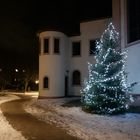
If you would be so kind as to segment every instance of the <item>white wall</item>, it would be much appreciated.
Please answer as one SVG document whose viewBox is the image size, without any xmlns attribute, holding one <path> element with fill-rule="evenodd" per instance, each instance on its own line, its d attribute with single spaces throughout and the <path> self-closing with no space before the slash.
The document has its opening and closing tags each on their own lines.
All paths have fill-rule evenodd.
<svg viewBox="0 0 140 140">
<path fill-rule="evenodd" d="M 102 20 L 98 20 L 87 22 L 81 23 L 80 26 L 81 35 L 80 36 L 76 36 L 69 38 L 64 34 L 60 32 L 52 31 L 48 31 L 42 32 L 38 35 L 41 41 L 41 54 L 39 57 L 39 80 L 40 82 L 39 87 L 39 91 L 40 97 L 61 97 L 65 95 L 65 77 L 68 73 L 68 77 L 69 79 L 68 84 L 68 94 L 70 95 L 79 96 L 80 94 L 80 89 L 81 89 L 83 85 L 83 81 L 84 81 L 88 74 L 88 67 L 87 62 L 95 63 L 94 55 L 90 56 L 89 53 L 89 41 L 92 39 L 96 39 L 100 38 L 102 34 L 107 27 L 108 23 L 112 20 L 110 19 L 100 19 Z M 81 55 L 79 56 L 72 56 L 72 42 L 75 41 L 80 41 L 81 43 Z M 73 86 L 72 83 L 72 75 L 74 70 L 76 70 L 80 71 L 81 75 L 81 85 L 77 86 Z M 53 39 L 56 37 L 60 38 L 60 51 L 61 49 L 60 55 L 57 55 L 53 54 Z M 50 50 L 49 54 L 43 54 L 43 45 L 44 47 L 43 40 L 45 38 L 49 38 L 50 40 Z M 49 88 L 47 89 L 43 89 L 43 77 L 45 77 L 46 76 L 50 77 L 49 78 Z M 67 73 L 68 72 L 65 71 L 70 71 Z"/>
<path fill-rule="evenodd" d="M 54 31 L 45 31 L 47 32 L 43 32 L 39 35 L 41 42 L 41 54 L 39 57 L 39 83 L 40 81 L 39 88 L 39 96 L 42 97 L 60 97 L 64 96 L 65 93 L 64 92 L 65 86 L 64 88 L 65 78 L 65 77 L 66 60 L 68 60 L 64 57 L 66 57 L 66 46 L 67 38 L 63 33 Z M 60 54 L 54 54 L 53 50 L 54 46 L 53 42 L 54 38 L 59 38 L 60 40 Z M 43 46 L 44 46 L 43 42 L 44 38 L 49 38 L 49 54 L 43 54 Z M 43 78 L 46 76 L 48 76 L 49 80 L 49 88 L 47 89 L 43 89 Z"/>
<path fill-rule="evenodd" d="M 95 63 L 95 61 L 94 56 L 90 56 L 89 53 L 89 41 L 92 39 L 96 39 L 100 38 L 102 34 L 107 27 L 108 23 L 112 20 L 110 19 L 102 19 L 100 20 L 91 21 L 87 22 L 84 22 L 80 24 L 80 30 L 81 34 L 80 36 L 72 37 L 70 39 L 70 50 L 69 54 L 70 68 L 70 75 L 69 73 L 70 79 L 69 77 L 70 81 L 70 94 L 73 95 L 80 95 L 80 89 L 82 88 L 83 84 L 83 82 L 87 76 L 88 72 L 88 67 L 87 62 Z M 73 86 L 71 82 L 72 82 L 72 74 L 74 70 L 79 70 L 81 73 L 81 86 Z M 76 56 L 72 57 L 72 42 L 74 41 L 81 41 L 81 56 Z"/>
<path fill-rule="evenodd" d="M 132 83 L 135 82 L 139 82 L 134 88 L 134 91 L 132 93 L 140 94 L 140 45 L 140 41 L 135 42 L 134 44 L 130 44 L 128 48 L 126 48 L 128 51 L 127 66 L 128 78 L 128 82 Z"/>
<path fill-rule="evenodd" d="M 127 49 L 128 50 L 127 65 L 126 70 L 128 73 L 128 82 L 131 83 L 136 82 L 140 82 L 140 66 L 139 62 L 140 58 L 140 41 L 133 42 L 129 44 L 127 44 L 127 16 L 127 0 L 112 0 L 112 8 L 113 22 L 117 28 L 117 29 L 120 33 L 120 38 L 122 51 L 123 49 Z M 132 93 L 140 94 L 140 83 L 138 83 L 134 88 L 133 92 Z"/>
</svg>

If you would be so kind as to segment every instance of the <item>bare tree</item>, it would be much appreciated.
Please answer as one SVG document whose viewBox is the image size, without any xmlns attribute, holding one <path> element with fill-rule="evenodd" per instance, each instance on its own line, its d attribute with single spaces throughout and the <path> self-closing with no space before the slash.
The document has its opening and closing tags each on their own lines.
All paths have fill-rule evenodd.
<svg viewBox="0 0 140 140">
<path fill-rule="evenodd" d="M 22 78 L 21 77 L 22 81 L 22 82 L 24 86 L 24 92 L 28 91 L 29 83 L 32 82 L 36 82 L 34 81 L 38 79 L 38 75 L 36 71 L 32 71 L 31 69 L 27 69 L 22 71 L 22 76 L 21 74 Z"/>
</svg>

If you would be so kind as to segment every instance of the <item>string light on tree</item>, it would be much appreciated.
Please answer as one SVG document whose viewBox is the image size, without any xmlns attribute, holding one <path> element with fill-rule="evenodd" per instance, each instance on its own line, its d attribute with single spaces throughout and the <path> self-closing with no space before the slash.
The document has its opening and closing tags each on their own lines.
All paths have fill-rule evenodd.
<svg viewBox="0 0 140 140">
<path fill-rule="evenodd" d="M 82 96 L 81 100 L 83 105 L 83 109 L 86 110 L 90 111 L 94 113 L 103 114 L 116 114 L 125 112 L 127 110 L 128 106 L 127 104 L 130 99 L 129 92 L 131 89 L 131 84 L 127 83 L 127 75 L 125 71 L 125 66 L 127 55 L 127 51 L 122 52 L 120 47 L 119 40 L 119 35 L 116 31 L 112 23 L 110 23 L 105 31 L 101 37 L 100 41 L 96 43 L 96 55 L 95 53 L 96 64 L 92 64 L 88 63 L 88 70 L 89 72 L 87 80 L 84 82 L 84 86 L 82 90 L 81 91 Z"/>
</svg>

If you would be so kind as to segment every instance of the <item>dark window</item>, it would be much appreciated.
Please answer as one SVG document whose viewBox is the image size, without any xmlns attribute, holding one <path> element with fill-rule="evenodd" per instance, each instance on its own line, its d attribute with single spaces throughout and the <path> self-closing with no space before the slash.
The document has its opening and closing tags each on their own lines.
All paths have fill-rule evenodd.
<svg viewBox="0 0 140 140">
<path fill-rule="evenodd" d="M 56 39 L 55 37 L 54 42 L 54 53 L 59 53 L 60 49 L 60 47 L 59 43 L 60 43 L 59 39 Z"/>
<path fill-rule="evenodd" d="M 74 71 L 72 77 L 73 86 L 74 85 L 80 85 L 81 81 L 81 75 L 79 71 Z"/>
<path fill-rule="evenodd" d="M 80 42 L 73 42 L 72 45 L 72 55 L 75 56 L 80 55 Z"/>
<path fill-rule="evenodd" d="M 129 11 L 127 11 L 128 15 L 128 43 L 131 43 L 132 42 L 140 39 L 140 0 L 128 0 L 128 5 L 126 6 L 128 6 L 127 10 Z"/>
<path fill-rule="evenodd" d="M 94 55 L 96 50 L 96 40 L 90 40 L 89 44 L 90 42 L 89 46 L 90 44 L 89 49 L 89 53 L 90 55 Z"/>
<path fill-rule="evenodd" d="M 49 39 L 44 39 L 44 53 L 49 53 Z"/>
<path fill-rule="evenodd" d="M 49 81 L 48 77 L 44 77 L 43 82 L 43 88 L 48 88 L 49 82 Z"/>
</svg>

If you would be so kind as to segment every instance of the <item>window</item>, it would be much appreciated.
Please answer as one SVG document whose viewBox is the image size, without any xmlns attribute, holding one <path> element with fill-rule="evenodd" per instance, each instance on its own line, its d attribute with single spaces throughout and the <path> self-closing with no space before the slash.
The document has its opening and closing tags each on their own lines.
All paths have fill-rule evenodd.
<svg viewBox="0 0 140 140">
<path fill-rule="evenodd" d="M 44 53 L 49 53 L 49 39 L 44 39 Z"/>
<path fill-rule="evenodd" d="M 89 45 L 89 53 L 90 55 L 94 55 L 96 50 L 96 40 L 90 40 Z"/>
<path fill-rule="evenodd" d="M 43 82 L 43 88 L 48 88 L 49 82 L 49 81 L 48 77 L 44 77 Z"/>
<path fill-rule="evenodd" d="M 140 40 L 140 6 L 139 8 L 140 4 L 140 0 L 128 0 L 127 10 L 128 16 L 128 43 L 130 43 L 137 40 Z"/>
<path fill-rule="evenodd" d="M 58 43 L 60 43 L 59 39 L 55 38 L 54 41 L 54 53 L 59 53 L 60 51 L 60 44 Z"/>
<path fill-rule="evenodd" d="M 72 54 L 73 56 L 77 56 L 80 55 L 80 42 L 73 42 L 72 45 Z"/>
<path fill-rule="evenodd" d="M 76 70 L 76 71 L 73 72 L 72 79 L 72 84 L 75 85 L 80 85 L 81 81 L 81 76 L 80 72 Z"/>
</svg>

